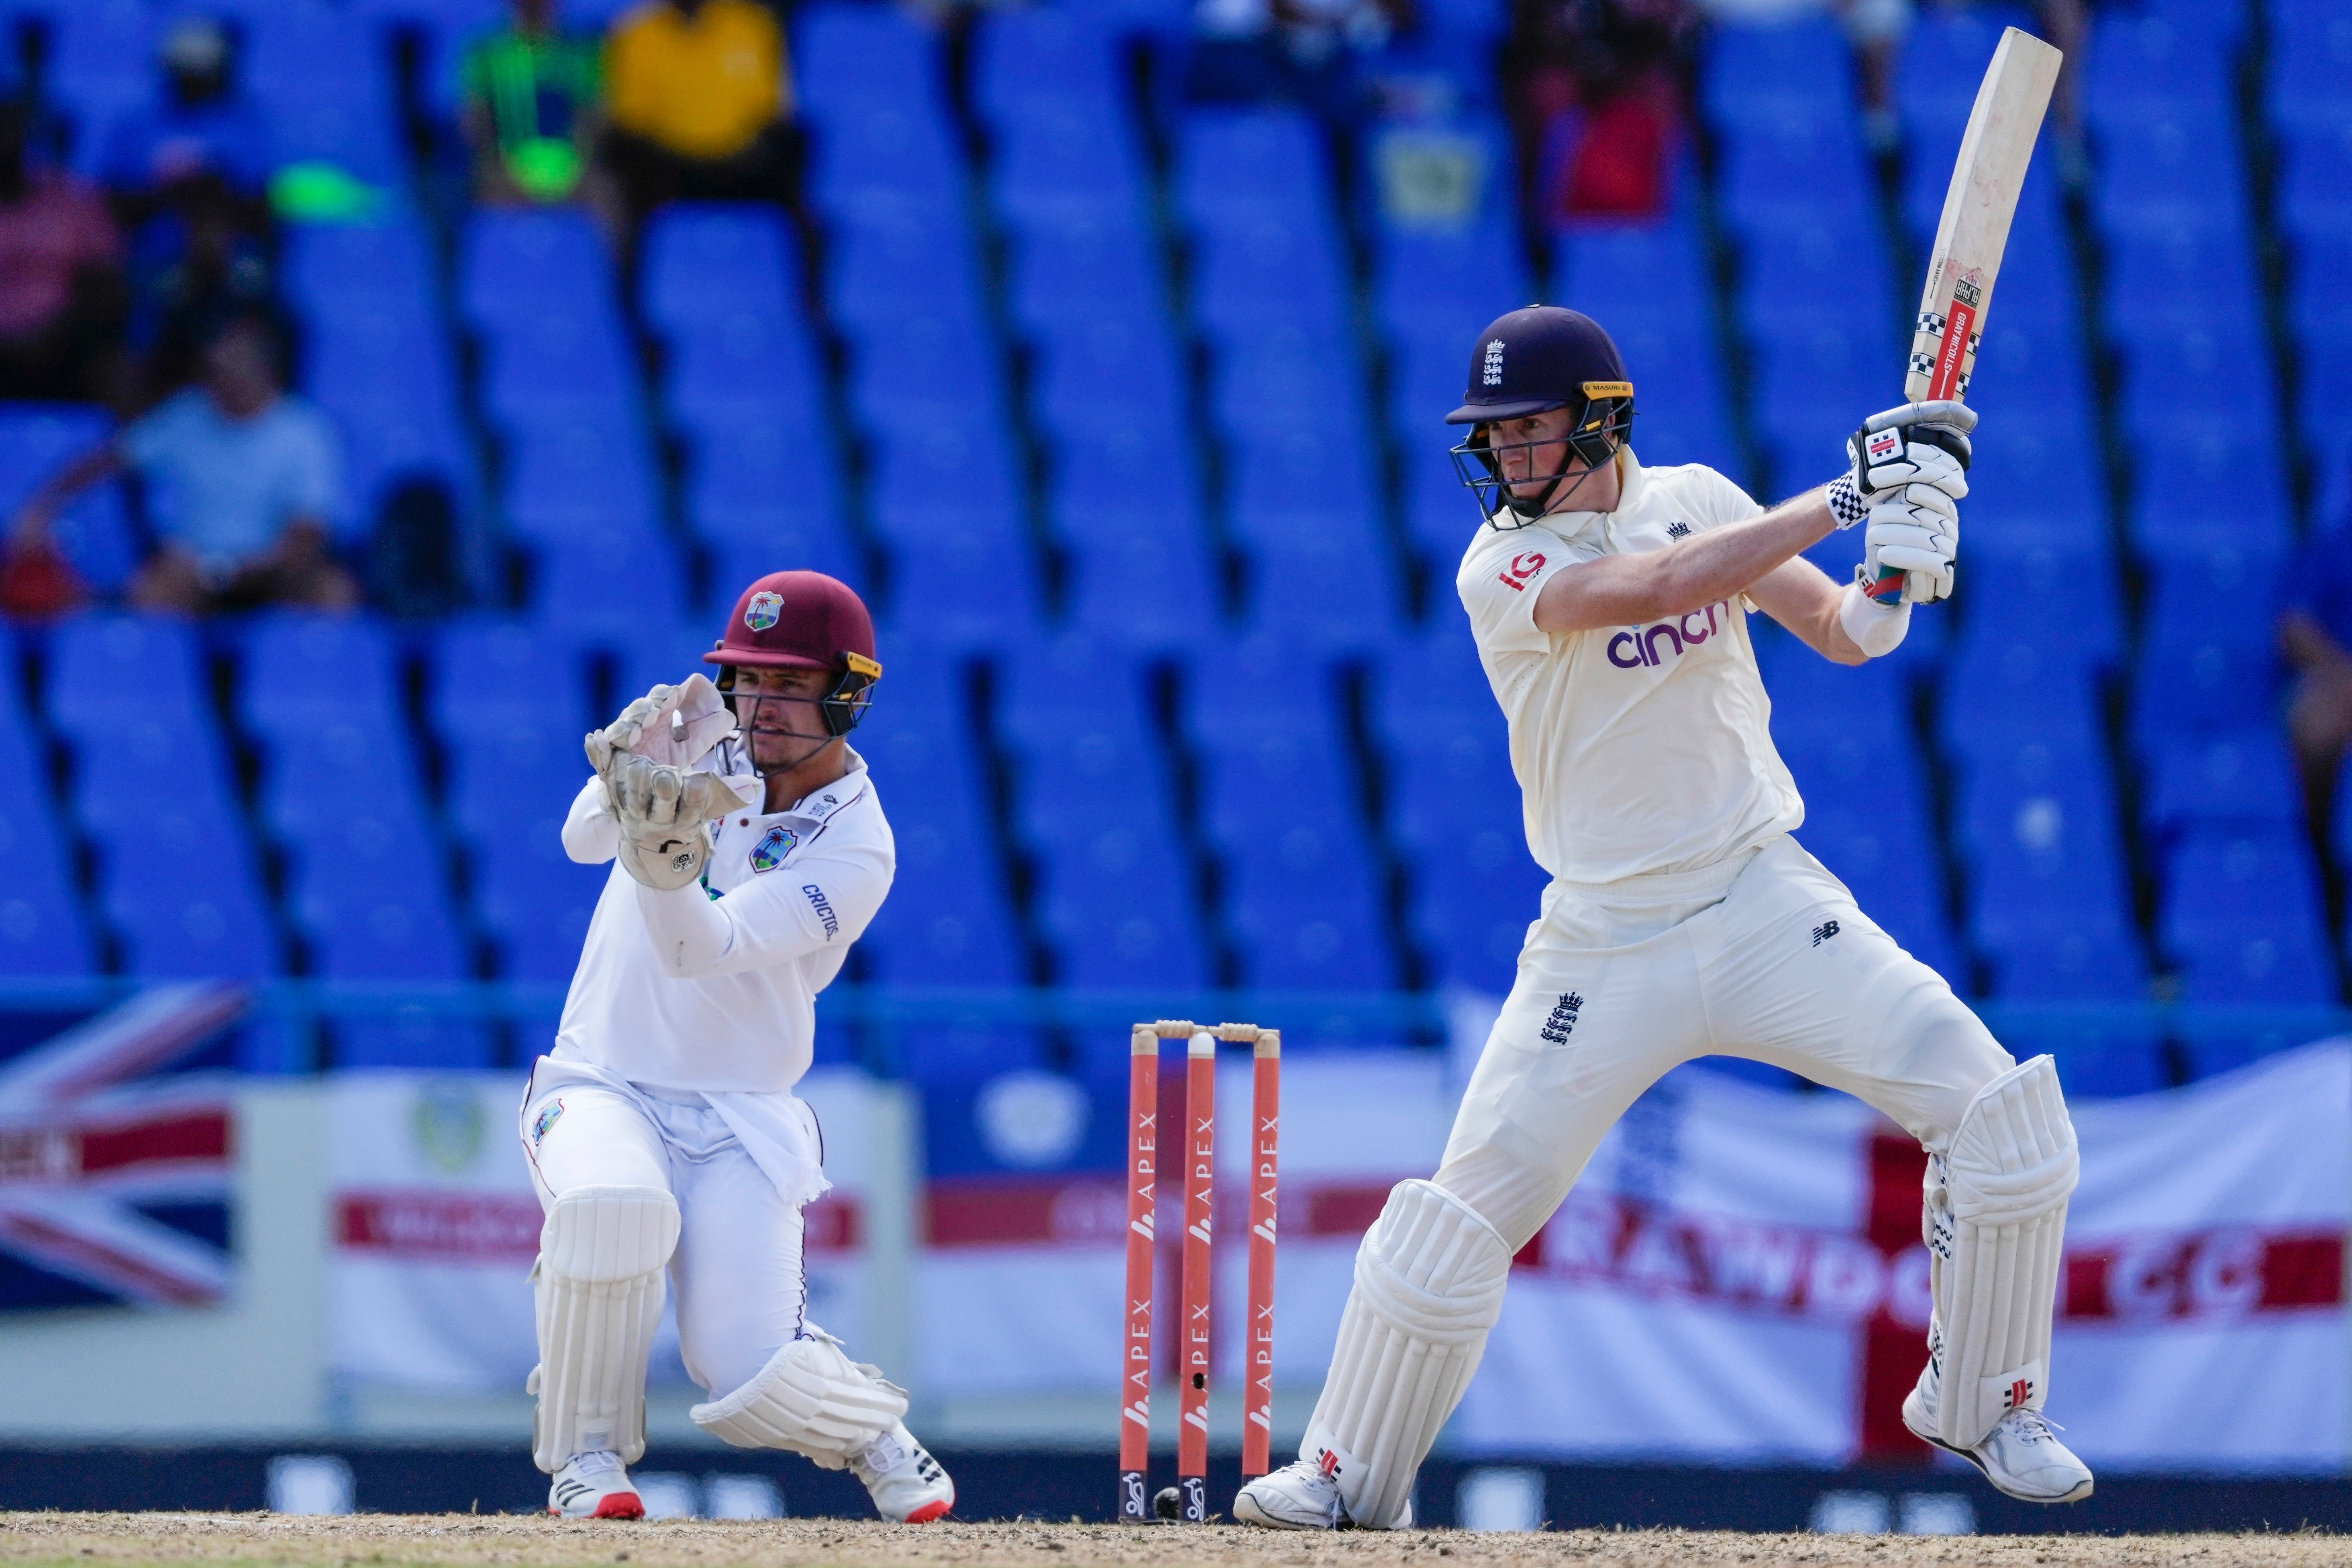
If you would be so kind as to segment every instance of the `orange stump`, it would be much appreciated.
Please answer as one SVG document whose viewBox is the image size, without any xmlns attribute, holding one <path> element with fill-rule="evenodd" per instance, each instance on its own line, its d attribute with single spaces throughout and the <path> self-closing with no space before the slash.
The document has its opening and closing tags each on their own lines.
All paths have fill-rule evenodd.
<svg viewBox="0 0 2352 1568">
<path fill-rule="evenodd" d="M 1244 1480 L 1269 1471 L 1273 1378 L 1274 1296 L 1277 1209 L 1280 1074 L 1279 1035 L 1265 1030 L 1255 1043 L 1249 1165 L 1249 1212 L 1244 1418 L 1241 1475 Z"/>
<path fill-rule="evenodd" d="M 1121 1474 L 1118 1517 L 1126 1521 L 1145 1522 L 1153 1518 L 1147 1486 L 1152 1358 L 1154 1238 L 1157 1156 L 1158 1036 L 1148 1025 L 1134 1029 L 1131 1042 L 1129 1123 L 1127 1163 L 1126 1321 L 1119 1447 Z"/>
</svg>

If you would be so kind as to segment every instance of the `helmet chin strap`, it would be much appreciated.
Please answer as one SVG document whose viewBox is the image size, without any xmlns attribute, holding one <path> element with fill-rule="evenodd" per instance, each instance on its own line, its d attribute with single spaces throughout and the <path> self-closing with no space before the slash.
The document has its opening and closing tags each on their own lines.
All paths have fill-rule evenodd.
<svg viewBox="0 0 2352 1568">
<path fill-rule="evenodd" d="M 1597 471 L 1597 467 L 1589 465 L 1577 476 L 1565 492 L 1559 491 L 1559 486 L 1570 478 L 1569 464 L 1573 454 L 1564 440 L 1559 468 L 1547 479 L 1542 494 L 1523 504 L 1515 494 L 1516 485 L 1507 481 L 1501 488 L 1506 506 L 1526 521 L 1533 521 L 1556 510 L 1555 496 L 1559 503 L 1571 500 L 1583 484 Z M 1519 483 L 1534 483 L 1534 476 Z"/>
<path fill-rule="evenodd" d="M 761 707 L 768 703 L 790 700 L 786 699 L 751 697 L 737 692 L 734 697 L 738 704 L 750 703 L 753 721 L 738 731 L 742 737 L 744 756 L 755 775 L 763 780 L 791 772 L 810 761 L 838 737 L 830 734 L 812 735 L 797 731 L 757 723 L 756 720 Z M 759 762 L 753 738 L 758 735 L 782 736 L 792 739 L 815 742 L 806 751 L 788 763 L 764 766 Z"/>
</svg>

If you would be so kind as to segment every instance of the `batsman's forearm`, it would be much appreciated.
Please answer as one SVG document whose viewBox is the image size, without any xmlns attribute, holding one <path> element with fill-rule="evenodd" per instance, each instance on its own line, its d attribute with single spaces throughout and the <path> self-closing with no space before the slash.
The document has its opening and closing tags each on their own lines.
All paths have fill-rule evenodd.
<svg viewBox="0 0 2352 1568">
<path fill-rule="evenodd" d="M 1731 524 L 1654 552 L 1607 556 L 1556 574 L 1546 585 L 1534 611 L 1538 629 L 1551 634 L 1640 624 L 1681 615 L 1739 594 L 1832 531 L 1836 522 L 1818 488 L 1746 521 Z"/>
</svg>

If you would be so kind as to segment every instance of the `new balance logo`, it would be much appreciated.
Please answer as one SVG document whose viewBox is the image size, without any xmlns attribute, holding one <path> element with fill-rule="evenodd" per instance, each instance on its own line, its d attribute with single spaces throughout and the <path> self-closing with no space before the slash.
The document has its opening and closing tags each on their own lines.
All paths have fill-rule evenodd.
<svg viewBox="0 0 2352 1568">
<path fill-rule="evenodd" d="M 1542 1038 L 1551 1044 L 1564 1043 L 1572 1032 L 1578 1021 L 1583 1002 L 1580 994 L 1572 992 L 1560 995 L 1540 1032 Z"/>
<path fill-rule="evenodd" d="M 1677 521 L 1669 525 L 1666 531 L 1669 539 L 1680 539 L 1687 536 L 1691 531 L 1689 525 L 1685 522 Z"/>
<path fill-rule="evenodd" d="M 1832 920 L 1812 929 L 1811 933 L 1811 945 L 1817 948 L 1824 942 L 1835 937 L 1841 931 L 1838 921 Z"/>
</svg>

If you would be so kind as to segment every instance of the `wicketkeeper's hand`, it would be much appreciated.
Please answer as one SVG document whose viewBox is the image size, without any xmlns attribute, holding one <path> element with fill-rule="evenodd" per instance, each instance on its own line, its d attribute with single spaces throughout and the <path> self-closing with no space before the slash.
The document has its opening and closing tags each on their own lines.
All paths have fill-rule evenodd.
<svg viewBox="0 0 2352 1568">
<path fill-rule="evenodd" d="M 679 685 L 655 685 L 646 695 L 630 702 L 612 724 L 587 738 L 589 759 L 600 776 L 605 775 L 611 753 L 627 752 L 661 765 L 690 767 L 714 746 L 735 731 L 737 722 L 714 685 L 698 672 Z"/>
<path fill-rule="evenodd" d="M 686 887 L 701 875 L 711 844 L 704 826 L 744 804 L 719 775 L 656 763 L 634 752 L 608 751 L 606 764 L 600 771 L 619 830 L 618 858 L 626 872 L 642 884 L 663 891 Z M 591 756 L 600 737 L 591 736 Z"/>
</svg>

